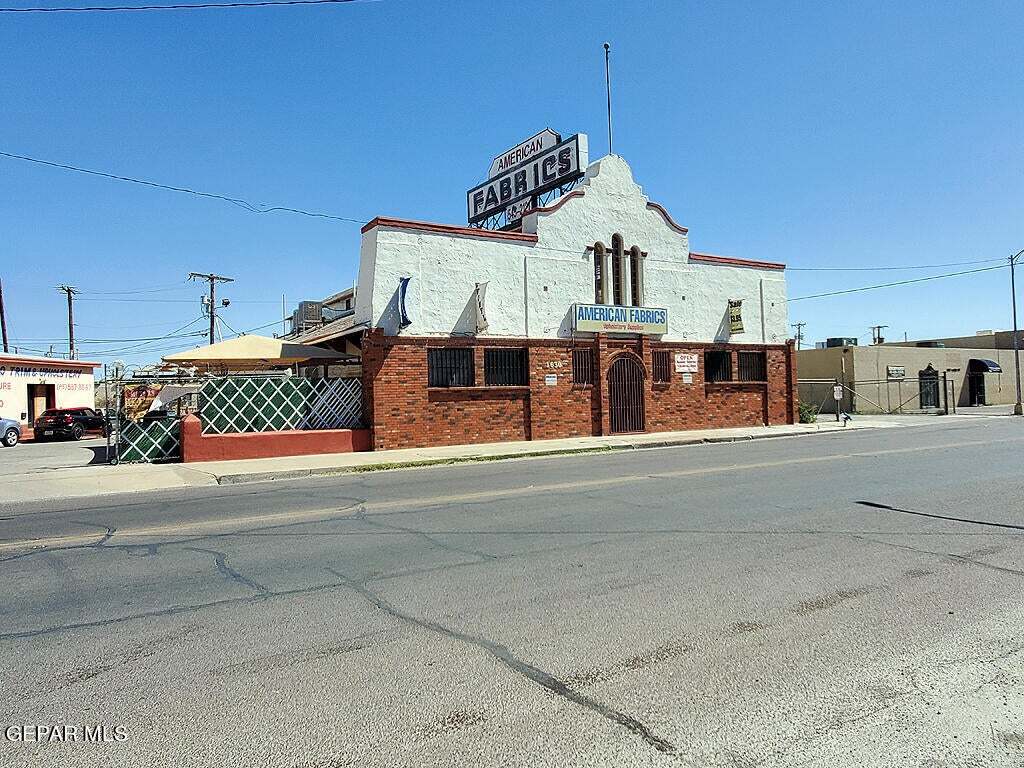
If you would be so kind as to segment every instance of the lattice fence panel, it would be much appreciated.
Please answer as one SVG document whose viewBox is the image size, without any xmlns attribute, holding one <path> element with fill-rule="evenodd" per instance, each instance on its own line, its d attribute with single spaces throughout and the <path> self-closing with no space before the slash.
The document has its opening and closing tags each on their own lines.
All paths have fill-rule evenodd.
<svg viewBox="0 0 1024 768">
<path fill-rule="evenodd" d="M 127 463 L 137 463 L 181 460 L 180 431 L 180 418 L 173 417 L 144 422 L 129 421 L 122 424 L 118 440 L 118 449 L 119 461 Z"/>
<path fill-rule="evenodd" d="M 200 416 L 203 434 L 218 434 L 248 432 L 264 432 L 303 429 L 317 430 L 354 428 L 362 425 L 362 385 L 359 379 L 349 378 L 319 379 L 267 377 L 227 377 L 205 381 L 200 392 Z"/>
</svg>

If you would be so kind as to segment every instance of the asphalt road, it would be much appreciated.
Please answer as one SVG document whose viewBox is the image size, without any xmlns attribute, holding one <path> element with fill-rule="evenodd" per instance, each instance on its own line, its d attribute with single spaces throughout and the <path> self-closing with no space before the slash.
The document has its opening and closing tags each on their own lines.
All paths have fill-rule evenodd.
<svg viewBox="0 0 1024 768">
<path fill-rule="evenodd" d="M 929 426 L 753 442 L 504 462 L 12 507 L 0 511 L 0 763 L 7 766 L 551 766 L 1019 766 L 1024 764 L 1024 511 L 1021 466 L 1024 420 L 937 420 Z M 10 740 L 7 726 L 57 724 L 123 726 L 123 742 L 27 744 Z"/>
<path fill-rule="evenodd" d="M 44 472 L 54 469 L 86 466 L 90 464 L 104 463 L 106 456 L 106 438 L 88 437 L 79 441 L 63 439 L 41 441 L 27 440 L 12 448 L 0 448 L 0 476 L 28 473 Z"/>
</svg>

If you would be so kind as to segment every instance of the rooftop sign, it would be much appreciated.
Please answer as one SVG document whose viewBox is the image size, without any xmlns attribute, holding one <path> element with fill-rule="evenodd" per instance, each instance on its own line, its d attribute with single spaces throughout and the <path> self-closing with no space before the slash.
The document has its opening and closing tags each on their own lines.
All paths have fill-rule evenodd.
<svg viewBox="0 0 1024 768">
<path fill-rule="evenodd" d="M 515 205 L 524 201 L 532 201 L 535 197 L 577 179 L 585 169 L 587 161 L 585 136 L 577 134 L 550 147 L 531 154 L 524 160 L 510 167 L 467 193 L 468 223 L 474 224 L 514 207 L 516 215 L 521 216 L 531 205 Z M 503 154 L 495 162 L 502 160 Z"/>
<path fill-rule="evenodd" d="M 509 150 L 495 157 L 490 166 L 488 178 L 492 179 L 513 167 L 531 158 L 535 155 L 551 148 L 561 141 L 561 136 L 549 128 L 547 128 L 537 134 Z"/>
</svg>

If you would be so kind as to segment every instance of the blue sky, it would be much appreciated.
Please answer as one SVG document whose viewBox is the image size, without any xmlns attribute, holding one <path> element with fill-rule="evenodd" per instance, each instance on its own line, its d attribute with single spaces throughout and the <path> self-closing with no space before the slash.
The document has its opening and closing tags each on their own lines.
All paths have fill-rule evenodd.
<svg viewBox="0 0 1024 768">
<path fill-rule="evenodd" d="M 1020 44 L 1024 7 L 1021 3 L 839 3 L 403 2 L 386 0 L 346 5 L 176 12 L 0 15 L 0 150 L 273 204 L 368 220 L 378 213 L 462 224 L 465 190 L 482 180 L 492 156 L 544 127 L 590 134 L 592 159 L 606 153 L 602 41 L 612 42 L 616 152 L 627 158 L 646 193 L 689 229 L 693 250 L 786 262 L 793 267 L 869 267 L 875 272 L 789 272 L 790 297 L 950 271 L 953 267 L 894 273 L 880 267 L 1001 258 L 1024 247 L 1024 56 Z M 84 289 L 76 310 L 79 339 L 117 339 L 165 335 L 198 316 L 200 287 L 183 282 L 191 270 L 233 275 L 225 321 L 240 331 L 280 318 L 280 302 L 319 297 L 352 283 L 358 262 L 359 225 L 281 213 L 254 215 L 229 204 L 0 159 L 0 261 L 11 334 L 21 348 L 64 349 L 66 305 L 53 286 L 64 281 Z M 839 334 L 870 339 L 869 325 L 887 323 L 889 338 L 963 334 L 1010 324 L 1008 278 L 1001 270 L 911 286 L 790 304 L 790 321 L 805 321 L 808 342 Z M 82 344 L 81 358 L 151 360 L 170 346 L 164 341 L 141 349 L 100 354 L 128 344 Z"/>
</svg>

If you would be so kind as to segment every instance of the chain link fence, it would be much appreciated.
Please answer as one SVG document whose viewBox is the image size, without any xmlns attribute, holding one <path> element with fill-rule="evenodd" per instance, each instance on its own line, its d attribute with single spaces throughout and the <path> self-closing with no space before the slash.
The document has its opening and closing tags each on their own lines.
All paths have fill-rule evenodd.
<svg viewBox="0 0 1024 768">
<path fill-rule="evenodd" d="M 935 414 L 955 411 L 956 395 L 954 384 L 943 376 L 920 376 L 898 379 L 872 380 L 862 380 L 843 382 L 833 379 L 810 379 L 798 380 L 799 402 L 811 405 L 817 414 L 836 414 L 838 408 L 839 413 L 860 414 Z M 833 395 L 836 385 L 842 388 L 842 398 L 837 401 Z"/>
</svg>

